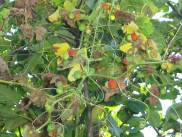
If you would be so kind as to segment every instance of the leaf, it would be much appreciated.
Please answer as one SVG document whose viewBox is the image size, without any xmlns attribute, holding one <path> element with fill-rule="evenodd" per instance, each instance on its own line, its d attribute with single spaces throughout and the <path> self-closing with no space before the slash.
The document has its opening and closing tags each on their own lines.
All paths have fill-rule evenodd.
<svg viewBox="0 0 182 137">
<path fill-rule="evenodd" d="M 159 113 L 156 111 L 150 111 L 148 115 L 148 119 L 147 119 L 150 125 L 152 125 L 154 127 L 159 127 L 161 123 L 161 121 Z"/>
<path fill-rule="evenodd" d="M 152 23 L 151 22 L 149 17 L 145 16 L 140 16 L 142 17 L 138 17 L 136 21 L 137 25 L 138 25 L 140 30 L 144 35 L 148 37 L 154 32 L 154 28 Z"/>
<path fill-rule="evenodd" d="M 20 88 L 15 87 L 11 87 L 7 85 L 0 84 L 0 100 L 3 101 L 8 101 L 9 103 L 13 103 L 15 104 L 21 99 L 24 94 L 24 91 Z"/>
<path fill-rule="evenodd" d="M 122 29 L 123 29 L 123 32 L 127 34 L 131 34 L 138 31 L 139 28 L 138 27 L 135 23 L 136 22 L 130 21 L 132 22 L 127 25 L 124 25 Z"/>
<path fill-rule="evenodd" d="M 15 129 L 26 124 L 27 123 L 29 122 L 25 119 L 19 116 L 16 116 L 16 117 L 9 119 L 7 119 L 5 125 L 5 129 L 10 130 Z"/>
<path fill-rule="evenodd" d="M 171 72 L 173 68 L 173 64 L 168 62 L 166 63 L 162 63 L 161 68 L 169 73 L 170 72 Z"/>
<path fill-rule="evenodd" d="M 125 44 L 124 44 L 120 46 L 120 50 L 125 53 L 126 53 L 132 48 L 132 44 L 131 43 L 127 43 Z"/>
<path fill-rule="evenodd" d="M 65 43 L 59 43 L 53 44 L 53 49 L 54 47 L 56 56 L 61 57 L 62 57 L 67 53 L 70 48 L 70 45 L 68 43 L 64 42 Z"/>
<path fill-rule="evenodd" d="M 174 119 L 172 120 L 182 119 L 182 103 L 177 103 L 175 104 L 174 104 L 168 108 L 168 109 L 166 113 L 166 120 Z"/>
<path fill-rule="evenodd" d="M 82 77 L 77 78 L 79 77 L 75 77 L 76 72 L 77 73 L 81 73 L 82 72 L 82 68 L 81 68 L 80 64 L 73 64 L 73 65 L 68 75 L 68 80 L 71 82 L 76 81 L 76 80 L 81 78 Z"/>
<path fill-rule="evenodd" d="M 147 123 L 145 119 L 143 118 L 133 117 L 129 119 L 127 123 L 128 125 L 129 123 L 129 132 L 132 133 L 136 133 L 142 129 L 145 128 L 145 127 Z"/>
<path fill-rule="evenodd" d="M 143 133 L 139 132 L 137 133 L 131 134 L 133 133 L 129 134 L 129 136 L 127 137 L 144 137 Z"/>
<path fill-rule="evenodd" d="M 73 2 L 73 0 L 72 1 L 68 0 L 65 0 L 64 5 L 63 6 L 65 10 L 70 11 L 71 11 L 75 8 L 76 4 L 76 3 Z"/>
<path fill-rule="evenodd" d="M 120 137 L 120 136 L 123 131 L 121 128 L 119 128 L 116 122 L 112 117 L 113 116 L 109 115 L 107 121 L 108 119 L 108 124 L 110 125 L 109 130 L 111 131 L 112 135 L 115 135 L 116 137 Z"/>
<path fill-rule="evenodd" d="M 140 113 L 144 114 L 145 114 L 145 113 L 148 109 L 147 105 L 144 103 L 137 100 L 128 100 L 127 105 L 128 108 L 132 111 L 136 113 L 142 112 Z"/>
<path fill-rule="evenodd" d="M 10 75 L 9 68 L 7 64 L 4 60 L 4 59 L 0 57 L 0 79 L 7 80 L 11 79 L 10 78 Z"/>
<path fill-rule="evenodd" d="M 48 17 L 48 20 L 52 23 L 58 22 L 60 18 L 60 8 L 56 8 L 58 9 Z"/>
<path fill-rule="evenodd" d="M 87 57 L 88 59 L 87 54 L 87 49 L 86 48 L 83 48 L 79 49 L 76 56 L 80 58 L 86 59 Z"/>
<path fill-rule="evenodd" d="M 32 25 L 31 27 L 29 24 L 24 24 L 20 26 L 20 28 L 23 34 L 23 37 L 27 38 L 31 40 L 33 40 L 33 36 L 34 36 Z"/>
<path fill-rule="evenodd" d="M 47 31 L 44 27 L 40 26 L 37 26 L 34 31 L 36 35 L 36 39 L 37 41 L 41 41 L 42 40 L 44 36 Z"/>
<path fill-rule="evenodd" d="M 17 137 L 17 135 L 13 133 L 0 133 L 0 137 Z"/>
<path fill-rule="evenodd" d="M 10 12 L 10 10 L 6 8 L 3 8 L 0 12 L 0 17 L 5 18 L 7 18 L 9 16 Z"/>
<path fill-rule="evenodd" d="M 155 4 L 151 1 L 149 2 L 144 6 L 143 10 L 142 10 L 145 15 L 148 16 L 152 17 L 154 15 L 158 12 L 158 9 Z"/>
<path fill-rule="evenodd" d="M 0 0 L 0 7 L 3 3 L 4 4 L 5 1 L 4 0 Z"/>
</svg>

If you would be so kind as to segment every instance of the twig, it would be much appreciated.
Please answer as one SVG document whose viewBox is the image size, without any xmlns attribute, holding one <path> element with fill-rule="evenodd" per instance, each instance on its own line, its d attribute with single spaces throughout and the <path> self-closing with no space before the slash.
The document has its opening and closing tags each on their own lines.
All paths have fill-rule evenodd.
<svg viewBox="0 0 182 137">
<path fill-rule="evenodd" d="M 170 6 L 177 16 L 177 17 L 181 19 L 182 17 L 182 13 L 179 12 L 174 6 L 175 5 L 172 5 L 170 1 L 167 1 L 167 4 Z"/>
<path fill-rule="evenodd" d="M 182 28 L 182 22 L 180 22 L 180 24 L 175 34 L 172 39 L 171 39 L 165 52 L 163 56 L 163 58 L 164 60 L 167 55 L 170 48 L 172 47 L 176 37 Z"/>
<path fill-rule="evenodd" d="M 27 88 L 28 89 L 35 90 L 37 89 L 33 87 L 28 85 L 29 84 L 19 83 L 14 81 L 10 81 L 2 80 L 1 78 L 0 83 L 5 84 L 12 85 L 16 85 Z"/>
<path fill-rule="evenodd" d="M 88 116 L 87 123 L 87 137 L 94 137 L 93 133 L 93 129 L 92 116 L 92 109 L 89 105 L 88 109 L 87 118 Z M 88 84 L 88 80 L 87 78 L 84 82 L 84 94 L 86 98 L 89 98 Z"/>
<path fill-rule="evenodd" d="M 19 137 L 23 137 L 21 132 L 21 128 L 19 127 L 18 126 Z"/>
</svg>

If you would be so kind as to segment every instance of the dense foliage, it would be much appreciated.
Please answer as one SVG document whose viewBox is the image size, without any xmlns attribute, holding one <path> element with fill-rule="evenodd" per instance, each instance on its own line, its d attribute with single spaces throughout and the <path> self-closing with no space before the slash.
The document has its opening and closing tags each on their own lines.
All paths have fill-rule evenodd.
<svg viewBox="0 0 182 137">
<path fill-rule="evenodd" d="M 182 50 L 182 0 L 177 3 L 165 0 L 17 0 L 13 1 L 5 0 L 0 0 L 0 137 L 92 137 L 143 137 L 141 130 L 149 126 L 153 128 L 159 136 L 164 136 L 170 134 L 177 137 L 182 129 L 180 124 L 182 116 L 182 103 L 176 103 L 175 100 L 180 93 L 180 87 L 182 87 L 182 79 L 178 77 L 182 70 L 182 62 L 181 58 Z M 173 101 L 173 105 L 167 110 L 166 115 L 163 114 L 160 100 L 168 99 Z M 162 11 L 169 21 L 163 21 L 153 18 L 155 14 Z"/>
</svg>

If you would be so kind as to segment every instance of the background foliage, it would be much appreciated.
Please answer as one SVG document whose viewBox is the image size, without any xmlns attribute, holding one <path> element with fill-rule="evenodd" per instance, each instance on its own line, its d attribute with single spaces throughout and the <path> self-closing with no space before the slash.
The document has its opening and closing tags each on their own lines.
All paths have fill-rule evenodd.
<svg viewBox="0 0 182 137">
<path fill-rule="evenodd" d="M 181 130 L 182 103 L 175 103 L 176 96 L 180 95 L 180 89 L 182 86 L 182 81 L 179 75 L 182 71 L 181 67 L 182 63 L 181 59 L 182 49 L 182 25 L 181 21 L 182 17 L 182 1 L 175 3 L 165 0 L 61 0 L 16 0 L 12 2 L 8 0 L 0 0 L 0 108 L 0 137 L 78 137 L 143 137 L 141 130 L 149 126 L 153 128 L 160 137 L 168 134 L 178 137 Z M 165 115 L 162 112 L 162 108 L 160 100 L 168 99 L 174 102 L 172 106 L 168 109 Z M 155 14 L 161 11 L 165 13 L 164 17 L 171 19 L 168 21 L 162 21 L 152 18 Z"/>
</svg>

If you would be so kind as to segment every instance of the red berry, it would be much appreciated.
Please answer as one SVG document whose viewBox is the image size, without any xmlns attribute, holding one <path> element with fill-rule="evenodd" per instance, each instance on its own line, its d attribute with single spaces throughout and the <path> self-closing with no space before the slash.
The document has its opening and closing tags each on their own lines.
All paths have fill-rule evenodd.
<svg viewBox="0 0 182 137">
<path fill-rule="evenodd" d="M 77 53 L 77 51 L 73 49 L 70 49 L 68 52 L 69 57 L 75 57 Z"/>
<path fill-rule="evenodd" d="M 109 4 L 107 3 L 102 3 L 101 6 L 102 9 L 105 10 L 109 10 Z"/>
<path fill-rule="evenodd" d="M 123 64 L 126 65 L 130 64 L 129 63 L 128 59 L 126 58 L 123 59 Z"/>
<path fill-rule="evenodd" d="M 139 38 L 139 37 L 135 32 L 131 34 L 131 37 L 133 41 L 137 41 Z"/>
<path fill-rule="evenodd" d="M 117 82 L 116 80 L 109 80 L 108 83 L 108 88 L 112 89 L 116 89 L 118 87 Z"/>
</svg>

